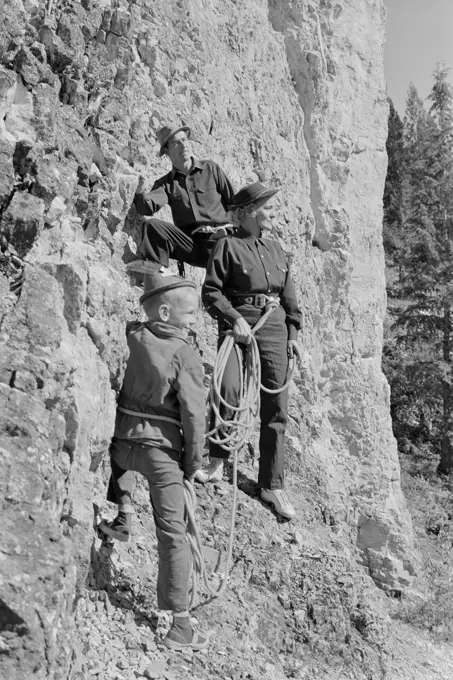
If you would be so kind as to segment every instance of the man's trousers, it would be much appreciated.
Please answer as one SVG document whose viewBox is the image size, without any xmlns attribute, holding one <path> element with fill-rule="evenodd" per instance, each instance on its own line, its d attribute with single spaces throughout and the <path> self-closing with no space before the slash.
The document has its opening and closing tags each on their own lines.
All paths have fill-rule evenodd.
<svg viewBox="0 0 453 680">
<path fill-rule="evenodd" d="M 147 218 L 143 225 L 142 241 L 137 254 L 140 258 L 153 261 L 168 267 L 170 258 L 196 267 L 206 268 L 209 256 L 219 237 L 214 233 L 200 233 L 190 236 L 181 229 L 169 222 L 155 218 Z"/>
</svg>

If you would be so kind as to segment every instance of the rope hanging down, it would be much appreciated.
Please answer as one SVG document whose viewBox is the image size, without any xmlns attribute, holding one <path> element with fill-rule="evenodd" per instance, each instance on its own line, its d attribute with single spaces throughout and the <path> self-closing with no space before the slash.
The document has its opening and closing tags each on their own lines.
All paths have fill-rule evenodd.
<svg viewBox="0 0 453 680">
<path fill-rule="evenodd" d="M 195 491 L 189 481 L 185 479 L 185 500 L 188 519 L 188 538 L 193 555 L 192 590 L 190 608 L 195 603 L 200 574 L 209 594 L 213 597 L 220 597 L 226 589 L 232 556 L 237 505 L 237 460 L 239 450 L 247 443 L 260 407 L 260 390 L 274 395 L 287 389 L 293 374 L 295 363 L 295 355 L 289 360 L 287 378 L 283 386 L 274 390 L 264 387 L 261 383 L 261 366 L 258 345 L 254 335 L 264 324 L 270 315 L 279 305 L 277 300 L 269 300 L 264 313 L 252 329 L 251 341 L 247 348 L 244 356 L 241 348 L 235 341 L 233 331 L 228 332 L 217 354 L 208 397 L 209 412 L 213 412 L 215 419 L 214 428 L 206 434 L 207 439 L 233 454 L 233 496 L 227 557 L 221 584 L 217 589 L 212 587 L 209 581 L 202 551 L 201 540 L 195 517 L 196 499 Z M 239 366 L 243 366 L 243 371 L 239 371 L 240 377 L 239 401 L 237 406 L 229 405 L 221 394 L 222 379 L 232 350 L 236 352 Z M 225 411 L 225 416 L 220 415 L 222 405 Z"/>
</svg>

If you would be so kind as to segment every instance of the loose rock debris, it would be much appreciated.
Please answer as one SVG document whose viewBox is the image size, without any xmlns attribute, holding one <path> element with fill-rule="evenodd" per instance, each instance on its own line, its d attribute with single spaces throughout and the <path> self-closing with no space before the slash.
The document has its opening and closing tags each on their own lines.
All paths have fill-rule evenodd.
<svg viewBox="0 0 453 680">
<path fill-rule="evenodd" d="M 91 569 L 86 586 L 78 601 L 75 614 L 77 643 L 70 680 L 135 680 L 139 678 L 191 679 L 274 680 L 298 679 L 343 680 L 362 678 L 361 664 L 374 669 L 376 679 L 383 677 L 374 635 L 385 639 L 385 614 L 374 587 L 327 526 L 315 546 L 307 525 L 314 522 L 316 513 L 301 489 L 291 489 L 292 498 L 298 498 L 298 516 L 293 522 L 282 522 L 255 496 L 253 478 L 256 472 L 250 461 L 241 461 L 242 488 L 239 492 L 235 550 L 227 591 L 221 599 L 213 600 L 201 592 L 198 605 L 193 610 L 192 625 L 210 636 L 211 644 L 206 651 L 171 652 L 161 643 L 171 623 L 170 613 L 156 610 L 157 555 L 153 521 L 144 483 L 136 479 L 136 506 L 139 510 L 134 520 L 130 544 L 109 542 L 98 537 L 93 544 Z M 216 583 L 221 572 L 228 529 L 232 492 L 230 480 L 226 477 L 216 485 L 197 486 L 198 506 L 197 511 L 210 578 Z M 99 516 L 110 518 L 116 511 L 99 497 Z M 334 654 L 345 659 L 344 668 L 337 668 L 333 676 L 328 664 Z M 372 594 L 375 608 L 366 608 L 364 603 Z"/>
</svg>

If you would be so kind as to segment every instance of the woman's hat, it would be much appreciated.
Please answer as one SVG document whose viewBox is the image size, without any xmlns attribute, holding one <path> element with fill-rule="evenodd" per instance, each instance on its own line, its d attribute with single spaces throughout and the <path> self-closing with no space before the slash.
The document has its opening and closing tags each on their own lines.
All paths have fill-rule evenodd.
<svg viewBox="0 0 453 680">
<path fill-rule="evenodd" d="M 160 145 L 158 156 L 163 156 L 165 147 L 174 135 L 181 131 L 186 132 L 187 136 L 190 137 L 191 131 L 190 127 L 184 126 L 167 125 L 159 129 L 156 134 L 157 140 Z"/>
<path fill-rule="evenodd" d="M 262 205 L 269 200 L 273 196 L 281 189 L 269 189 L 259 182 L 254 183 L 243 187 L 233 196 L 232 202 L 229 206 L 229 210 L 233 210 L 244 207 L 252 203 L 258 203 Z"/>
<path fill-rule="evenodd" d="M 155 295 L 174 289 L 181 287 L 185 287 L 196 288 L 196 284 L 192 281 L 183 278 L 176 275 L 163 273 L 157 270 L 151 271 L 148 270 L 145 274 L 144 281 L 144 292 L 140 298 L 140 303 L 143 304 L 146 300 Z"/>
</svg>

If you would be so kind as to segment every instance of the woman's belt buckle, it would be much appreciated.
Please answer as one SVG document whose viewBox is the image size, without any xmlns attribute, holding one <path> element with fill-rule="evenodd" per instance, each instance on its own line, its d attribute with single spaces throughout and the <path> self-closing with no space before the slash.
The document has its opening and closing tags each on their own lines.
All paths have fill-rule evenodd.
<svg viewBox="0 0 453 680">
<path fill-rule="evenodd" d="M 260 309 L 264 308 L 267 304 L 268 300 L 268 296 L 264 294 L 256 294 L 254 304 L 256 308 Z"/>
</svg>

